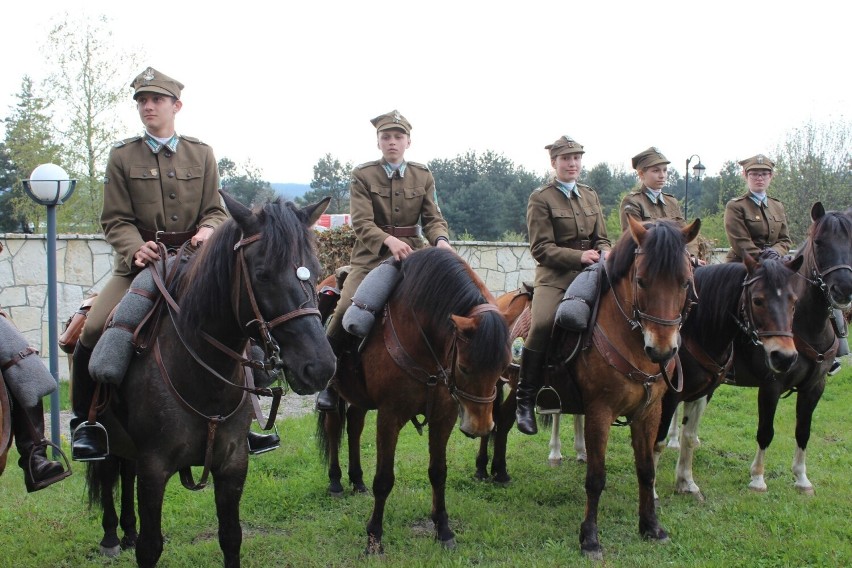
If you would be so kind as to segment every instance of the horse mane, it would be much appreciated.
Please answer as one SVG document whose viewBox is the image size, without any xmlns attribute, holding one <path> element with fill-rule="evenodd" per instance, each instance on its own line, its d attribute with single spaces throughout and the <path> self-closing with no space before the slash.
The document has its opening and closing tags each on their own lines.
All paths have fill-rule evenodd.
<svg viewBox="0 0 852 568">
<path fill-rule="evenodd" d="M 200 329 L 204 321 L 216 321 L 235 318 L 232 305 L 234 271 L 236 264 L 235 243 L 249 235 L 230 217 L 212 235 L 179 273 L 172 288 L 181 308 L 180 321 L 186 329 Z M 314 276 L 321 272 L 315 255 L 301 255 L 302 250 L 315 250 L 315 237 L 307 225 L 308 221 L 306 213 L 290 202 L 278 197 L 253 210 L 253 232 L 262 234 L 263 238 L 250 246 L 263 246 L 264 266 L 286 269 L 293 266 L 306 266 Z"/>
<path fill-rule="evenodd" d="M 493 297 L 465 261 L 454 252 L 434 247 L 430 247 L 415 252 L 404 260 L 401 265 L 403 277 L 393 294 L 404 305 L 410 306 L 412 310 L 425 318 L 423 328 L 450 333 L 452 329 L 450 315 L 466 316 L 475 306 L 493 301 Z M 490 369 L 505 362 L 501 357 L 495 357 L 495 348 L 502 345 L 508 348 L 509 340 L 508 328 L 499 312 L 489 311 L 479 314 L 477 332 L 469 340 L 470 363 L 482 369 Z"/>
<path fill-rule="evenodd" d="M 650 281 L 662 274 L 672 274 L 682 279 L 687 276 L 688 266 L 684 259 L 686 243 L 680 225 L 674 221 L 666 219 L 661 219 L 654 223 L 647 223 L 643 226 L 650 230 L 642 246 L 642 253 L 646 256 L 645 275 Z M 623 232 L 613 248 L 607 256 L 606 266 L 610 283 L 615 286 L 622 278 L 628 277 L 635 258 L 635 254 L 638 246 L 629 230 Z"/>
</svg>

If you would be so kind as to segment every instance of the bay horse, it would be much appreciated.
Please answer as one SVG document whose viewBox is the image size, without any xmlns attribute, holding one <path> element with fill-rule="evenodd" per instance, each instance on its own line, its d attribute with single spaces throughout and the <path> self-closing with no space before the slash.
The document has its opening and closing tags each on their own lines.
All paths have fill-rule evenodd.
<svg viewBox="0 0 852 568">
<path fill-rule="evenodd" d="M 792 328 L 793 338 L 798 354 L 796 361 L 785 372 L 776 372 L 764 356 L 764 349 L 749 342 L 736 345 L 734 362 L 735 386 L 758 388 L 758 424 L 756 437 L 758 448 L 750 469 L 750 490 L 764 493 L 767 489 L 764 477 L 766 451 L 774 436 L 774 417 L 780 398 L 786 393 L 797 393 L 795 438 L 797 446 L 792 464 L 795 489 L 804 494 L 814 494 L 814 488 L 807 476 L 805 460 L 813 414 L 826 386 L 826 375 L 833 362 L 839 343 L 830 320 L 833 308 L 848 309 L 852 303 L 852 216 L 836 211 L 826 211 L 819 201 L 811 207 L 811 220 L 807 237 L 796 253 L 796 259 L 802 259 L 794 287 L 797 297 Z M 686 419 L 697 424 L 707 404 L 700 399 L 684 408 Z M 692 474 L 692 453 L 680 457 L 684 461 L 683 470 Z"/>
<path fill-rule="evenodd" d="M 429 456 L 428 476 L 432 487 L 431 516 L 438 540 L 447 548 L 455 547 L 454 532 L 450 529 L 445 496 L 447 472 L 446 445 L 458 418 L 460 430 L 468 437 L 484 436 L 493 429 L 492 408 L 499 377 L 509 362 L 508 326 L 482 281 L 460 256 L 451 251 L 430 247 L 415 252 L 401 262 L 402 277 L 362 346 L 358 361 L 344 353 L 338 364 L 337 387 L 341 397 L 340 412 L 319 413 L 317 431 L 322 456 L 328 465 L 330 495 L 342 495 L 339 453 L 344 426 L 348 432 L 349 478 L 356 492 L 366 492 L 360 458 L 360 440 L 367 410 L 377 409 L 376 438 L 377 462 L 373 485 L 374 507 L 367 525 L 367 554 L 382 554 L 383 517 L 387 499 L 395 483 L 394 456 L 401 428 L 411 421 L 419 431 L 428 424 Z"/>
<path fill-rule="evenodd" d="M 163 550 L 161 519 L 166 482 L 177 472 L 186 488 L 198 489 L 205 485 L 208 472 L 213 475 L 219 539 L 226 567 L 239 566 L 242 537 L 238 510 L 247 473 L 248 451 L 246 440 L 252 415 L 251 397 L 259 392 L 247 386 L 243 365 L 260 363 L 283 370 L 288 384 L 298 395 L 318 392 L 335 371 L 335 358 L 321 325 L 315 289 L 319 266 L 311 227 L 328 205 L 328 199 L 301 209 L 277 199 L 252 212 L 222 191 L 223 199 L 231 215 L 195 255 L 189 257 L 168 287 L 167 310 L 161 313 L 159 329 L 151 346 L 134 358 L 120 386 L 109 400 L 108 410 L 126 434 L 127 441 L 111 435 L 111 454 L 135 461 L 140 527 L 135 556 L 139 566 L 155 566 Z M 110 490 L 116 477 L 93 473 L 89 477 L 90 495 L 101 496 Z M 240 355 L 251 338 L 264 348 L 265 361 L 248 361 Z M 193 480 L 190 466 L 205 466 L 199 482 Z"/>
</svg>

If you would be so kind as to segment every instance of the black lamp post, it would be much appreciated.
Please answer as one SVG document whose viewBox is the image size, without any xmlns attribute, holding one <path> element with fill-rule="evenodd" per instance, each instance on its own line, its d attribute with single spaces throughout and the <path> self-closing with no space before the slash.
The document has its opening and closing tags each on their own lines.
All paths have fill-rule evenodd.
<svg viewBox="0 0 852 568">
<path fill-rule="evenodd" d="M 686 160 L 685 175 L 685 186 L 684 209 L 684 218 L 688 223 L 688 202 L 689 172 L 689 165 L 693 158 L 697 158 L 698 162 L 693 168 L 694 176 L 699 183 L 706 169 L 704 165 L 701 162 L 700 156 L 694 154 Z"/>
<path fill-rule="evenodd" d="M 29 179 L 21 181 L 26 194 L 37 203 L 47 207 L 47 267 L 49 368 L 50 372 L 57 384 L 57 388 L 51 395 L 51 438 L 54 444 L 60 446 L 59 406 L 58 339 L 56 245 L 56 206 L 67 200 L 72 194 L 77 180 L 70 180 L 64 169 L 54 164 L 42 164 L 34 169 Z M 58 457 L 54 448 L 54 458 Z"/>
</svg>

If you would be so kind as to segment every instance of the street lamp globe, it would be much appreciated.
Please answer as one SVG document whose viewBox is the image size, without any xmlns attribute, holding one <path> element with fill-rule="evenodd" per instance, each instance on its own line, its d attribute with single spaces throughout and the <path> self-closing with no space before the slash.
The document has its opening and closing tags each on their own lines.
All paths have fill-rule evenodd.
<svg viewBox="0 0 852 568">
<path fill-rule="evenodd" d="M 55 205 L 63 203 L 70 196 L 75 184 L 75 180 L 69 180 L 67 172 L 61 167 L 55 164 L 48 163 L 37 166 L 32 172 L 29 180 L 24 180 L 24 188 L 31 198 L 42 205 Z"/>
</svg>

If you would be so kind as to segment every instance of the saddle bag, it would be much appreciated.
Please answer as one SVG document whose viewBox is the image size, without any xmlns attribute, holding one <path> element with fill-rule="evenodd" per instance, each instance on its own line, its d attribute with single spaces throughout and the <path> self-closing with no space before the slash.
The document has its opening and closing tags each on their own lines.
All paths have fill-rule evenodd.
<svg viewBox="0 0 852 568">
<path fill-rule="evenodd" d="M 342 324 L 345 330 L 358 337 L 364 338 L 368 335 L 375 321 L 375 314 L 382 310 L 402 276 L 398 263 L 392 260 L 387 260 L 369 272 L 356 290 L 352 300 L 352 304 L 346 311 L 343 317 Z"/>
<path fill-rule="evenodd" d="M 45 396 L 53 392 L 57 387 L 56 381 L 47 369 L 39 356 L 39 352 L 30 346 L 28 341 L 6 317 L 0 317 L 0 368 L 3 378 L 13 397 L 18 403 L 27 408 L 33 408 Z"/>
<path fill-rule="evenodd" d="M 600 288 L 600 263 L 595 263 L 584 269 L 569 286 L 557 309 L 555 321 L 557 325 L 566 330 L 579 332 L 587 330 L 592 313 L 592 309 L 598 299 Z"/>
<path fill-rule="evenodd" d="M 58 339 L 58 344 L 61 350 L 68 354 L 73 354 L 77 342 L 80 336 L 86 321 L 88 313 L 94 303 L 97 293 L 95 293 L 83 300 L 77 311 L 69 317 L 65 324 L 63 332 Z"/>
<path fill-rule="evenodd" d="M 116 385 L 120 385 L 128 368 L 136 347 L 132 342 L 136 329 L 153 307 L 154 299 L 159 295 L 150 270 L 143 270 L 133 280 L 131 286 L 117 306 L 108 320 L 106 328 L 93 350 L 89 365 L 89 373 L 95 381 Z"/>
</svg>

